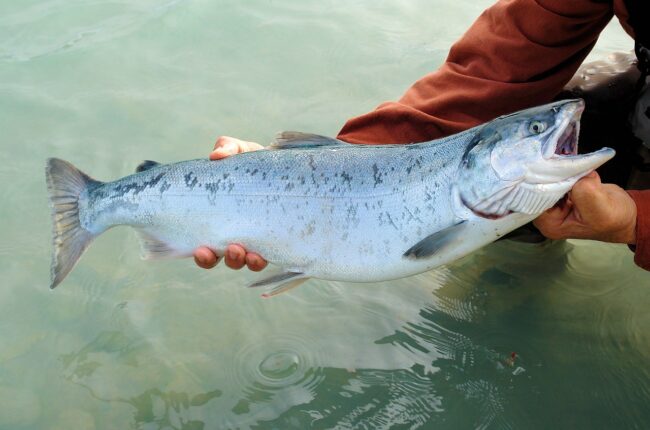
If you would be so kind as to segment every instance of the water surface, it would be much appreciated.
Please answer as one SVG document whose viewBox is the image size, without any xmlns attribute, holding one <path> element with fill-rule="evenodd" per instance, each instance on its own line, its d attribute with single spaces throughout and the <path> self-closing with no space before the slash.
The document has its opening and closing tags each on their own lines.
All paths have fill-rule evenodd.
<svg viewBox="0 0 650 430">
<path fill-rule="evenodd" d="M 141 262 L 137 240 L 129 229 L 114 229 L 96 241 L 67 280 L 55 292 L 48 291 L 50 227 L 43 171 L 46 156 L 64 157 L 102 181 L 129 174 L 142 159 L 169 161 L 206 156 L 218 134 L 268 143 L 276 132 L 287 129 L 334 135 L 346 118 L 369 110 L 382 101 L 397 98 L 410 83 L 441 64 L 450 46 L 490 1 L 241 1 L 174 0 L 152 1 L 11 0 L 0 3 L 0 250 L 0 336 L 0 429 L 426 428 L 644 428 L 650 421 L 650 312 L 650 276 L 634 266 L 627 247 L 586 242 L 553 243 L 542 246 L 496 243 L 450 266 L 399 281 L 367 285 L 312 281 L 291 293 L 266 301 L 244 286 L 260 275 L 224 269 L 200 271 L 189 261 Z M 595 49 L 596 56 L 632 47 L 632 41 L 614 24 Z"/>
</svg>

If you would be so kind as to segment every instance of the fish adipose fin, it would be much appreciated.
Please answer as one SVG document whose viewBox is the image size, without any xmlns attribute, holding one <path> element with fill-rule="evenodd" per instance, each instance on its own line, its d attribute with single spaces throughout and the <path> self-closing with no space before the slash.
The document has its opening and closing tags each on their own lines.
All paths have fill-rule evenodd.
<svg viewBox="0 0 650 430">
<path fill-rule="evenodd" d="M 136 230 L 141 240 L 141 253 L 143 259 L 148 260 L 185 257 L 186 255 L 173 248 L 168 244 L 156 238 L 143 230 Z"/>
<path fill-rule="evenodd" d="M 138 173 L 145 171 L 158 166 L 162 164 L 160 163 L 155 161 L 149 160 L 145 160 L 139 164 L 136 168 L 135 172 Z"/>
<path fill-rule="evenodd" d="M 66 161 L 55 158 L 49 158 L 46 163 L 46 179 L 49 199 L 52 212 L 53 234 L 53 249 L 51 265 L 51 289 L 55 288 L 73 268 L 83 252 L 96 236 L 81 225 L 79 214 L 79 201 L 85 193 L 89 187 L 100 185 L 102 183 L 91 178 Z"/>
<path fill-rule="evenodd" d="M 267 287 L 267 291 L 261 297 L 267 298 L 281 294 L 299 286 L 310 278 L 303 273 L 297 272 L 284 272 L 259 281 L 249 285 L 250 288 Z"/>
<path fill-rule="evenodd" d="M 428 236 L 416 244 L 404 253 L 403 256 L 412 259 L 418 259 L 432 256 L 457 239 L 463 231 L 468 221 L 464 220 Z"/>
<path fill-rule="evenodd" d="M 340 140 L 314 134 L 290 131 L 285 131 L 277 135 L 275 141 L 267 149 L 277 149 L 308 148 L 328 146 L 349 145 L 349 144 Z"/>
</svg>

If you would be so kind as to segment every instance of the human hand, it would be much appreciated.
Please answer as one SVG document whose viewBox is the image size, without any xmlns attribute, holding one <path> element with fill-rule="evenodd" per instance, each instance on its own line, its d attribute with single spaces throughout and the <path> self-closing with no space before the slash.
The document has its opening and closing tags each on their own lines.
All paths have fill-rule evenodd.
<svg viewBox="0 0 650 430">
<path fill-rule="evenodd" d="M 623 189 L 616 185 L 601 183 L 600 177 L 595 171 L 576 182 L 567 197 L 541 215 L 534 221 L 534 225 L 549 239 L 564 239 L 571 238 L 596 240 L 605 242 L 636 244 L 636 206 L 632 198 Z"/>
<path fill-rule="evenodd" d="M 236 270 L 240 269 L 246 265 L 251 271 L 262 271 L 268 264 L 262 257 L 255 253 L 248 253 L 243 246 L 236 244 L 229 244 L 225 252 L 225 264 L 229 267 Z M 234 154 L 265 149 L 262 145 L 225 136 L 222 136 L 217 139 L 214 148 L 209 157 L 212 160 L 218 160 Z M 207 269 L 215 267 L 219 261 L 219 258 L 214 251 L 207 247 L 199 247 L 194 252 L 194 259 L 196 264 L 200 267 Z"/>
<path fill-rule="evenodd" d="M 236 154 L 264 149 L 262 145 L 254 142 L 244 141 L 236 138 L 225 136 L 220 136 L 217 140 L 212 151 L 209 156 L 210 160 L 218 160 Z"/>
</svg>

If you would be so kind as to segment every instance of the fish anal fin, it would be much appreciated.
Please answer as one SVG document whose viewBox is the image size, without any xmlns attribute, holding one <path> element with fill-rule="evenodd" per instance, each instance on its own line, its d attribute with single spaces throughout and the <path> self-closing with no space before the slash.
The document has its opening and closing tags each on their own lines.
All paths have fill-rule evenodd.
<svg viewBox="0 0 650 430">
<path fill-rule="evenodd" d="M 425 258 L 432 256 L 456 240 L 464 229 L 464 228 L 468 221 L 464 220 L 430 235 L 414 245 L 403 254 L 404 257 L 415 259 Z"/>
<path fill-rule="evenodd" d="M 275 296 L 288 291 L 297 287 L 309 279 L 310 278 L 303 273 L 299 272 L 285 272 L 263 279 L 248 286 L 251 288 L 263 287 L 267 288 L 266 292 L 261 297 L 267 298 Z"/>
<path fill-rule="evenodd" d="M 285 131 L 277 135 L 275 141 L 267 148 L 272 149 L 280 149 L 303 148 L 345 145 L 347 145 L 347 143 L 337 139 L 319 135 L 292 131 Z"/>
<path fill-rule="evenodd" d="M 155 167 L 159 166 L 161 163 L 155 161 L 149 160 L 145 160 L 139 164 L 136 168 L 135 172 L 138 173 L 148 170 Z"/>
<path fill-rule="evenodd" d="M 164 259 L 171 258 L 178 258 L 185 257 L 186 255 L 173 247 L 169 244 L 155 237 L 149 233 L 141 230 L 137 230 L 141 242 L 142 258 L 146 260 Z"/>
</svg>

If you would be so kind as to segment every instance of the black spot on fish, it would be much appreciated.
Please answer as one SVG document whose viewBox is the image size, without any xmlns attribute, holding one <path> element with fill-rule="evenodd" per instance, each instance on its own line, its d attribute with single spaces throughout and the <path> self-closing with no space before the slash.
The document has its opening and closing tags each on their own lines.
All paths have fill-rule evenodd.
<svg viewBox="0 0 650 430">
<path fill-rule="evenodd" d="M 399 229 L 395 223 L 394 223 L 392 218 L 388 212 L 385 212 L 387 218 L 389 223 L 397 230 L 399 230 Z"/>
<path fill-rule="evenodd" d="M 165 173 L 164 172 L 159 174 L 147 181 L 138 182 L 138 181 L 126 184 L 122 184 L 116 185 L 113 190 L 116 195 L 121 196 L 125 195 L 132 191 L 134 195 L 136 195 L 148 188 L 155 187 L 160 181 L 164 177 Z"/>
<path fill-rule="evenodd" d="M 194 172 L 190 172 L 185 175 L 184 174 L 184 179 L 185 183 L 188 188 L 192 189 L 196 186 L 198 182 L 198 178 L 192 173 Z"/>
<path fill-rule="evenodd" d="M 205 185 L 205 189 L 211 194 L 216 194 L 216 193 L 219 189 L 219 185 L 221 181 L 221 180 L 216 181 L 218 182 L 214 182 L 206 183 Z"/>
<path fill-rule="evenodd" d="M 379 171 L 379 169 L 377 165 L 375 164 L 372 165 L 373 173 L 373 177 L 375 182 L 374 185 L 375 187 L 380 184 L 383 183 L 382 176 L 382 175 Z"/>
<path fill-rule="evenodd" d="M 166 191 L 171 188 L 171 184 L 169 182 L 165 181 L 161 186 L 160 188 L 160 192 L 161 194 L 165 192 Z"/>
<path fill-rule="evenodd" d="M 228 178 L 230 175 L 229 173 L 225 173 L 224 172 L 223 177 L 224 180 Z"/>
</svg>

